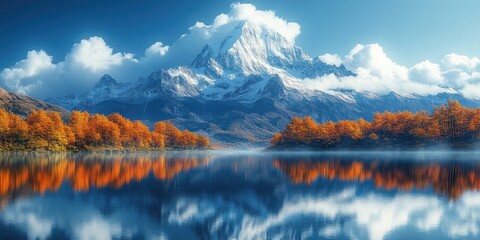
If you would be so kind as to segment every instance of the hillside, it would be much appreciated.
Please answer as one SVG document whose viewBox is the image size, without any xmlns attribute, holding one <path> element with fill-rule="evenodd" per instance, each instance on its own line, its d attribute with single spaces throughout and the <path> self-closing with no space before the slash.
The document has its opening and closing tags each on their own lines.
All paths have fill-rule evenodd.
<svg viewBox="0 0 480 240">
<path fill-rule="evenodd" d="M 0 109 L 4 109 L 9 112 L 11 112 L 20 116 L 25 117 L 35 110 L 49 110 L 59 112 L 62 116 L 66 116 L 69 112 L 63 108 L 50 103 L 39 100 L 23 95 L 15 93 L 11 93 L 1 88 L 0 89 Z"/>
</svg>

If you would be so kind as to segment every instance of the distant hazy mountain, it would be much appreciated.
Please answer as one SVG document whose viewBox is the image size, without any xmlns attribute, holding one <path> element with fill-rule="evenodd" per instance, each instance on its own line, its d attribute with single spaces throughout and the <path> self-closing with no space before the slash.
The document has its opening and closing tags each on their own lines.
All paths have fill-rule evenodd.
<svg viewBox="0 0 480 240">
<path fill-rule="evenodd" d="M 468 99 L 459 94 L 441 94 L 433 96 L 426 96 L 391 93 L 384 95 L 346 90 L 341 90 L 324 92 L 306 88 L 303 79 L 313 78 L 333 74 L 337 76 L 350 76 L 354 74 L 343 66 L 329 65 L 317 58 L 313 59 L 299 48 L 275 31 L 248 21 L 243 21 L 224 36 L 223 40 L 207 43 L 190 64 L 167 69 L 161 69 L 145 78 L 126 83 L 120 83 L 108 75 L 103 76 L 89 93 L 47 99 L 47 101 L 67 108 L 106 114 L 118 112 L 129 118 L 147 121 L 170 120 L 182 128 L 187 128 L 192 131 L 204 131 L 215 140 L 226 143 L 247 142 L 265 144 L 272 134 L 283 128 L 293 116 L 301 116 L 310 115 L 318 121 L 365 118 L 371 120 L 375 111 L 424 110 L 432 110 L 434 106 L 444 103 L 449 99 L 455 99 L 467 106 L 479 106 L 480 102 Z"/>
<path fill-rule="evenodd" d="M 0 108 L 24 117 L 26 116 L 34 110 L 41 110 L 39 109 L 57 111 L 64 115 L 68 114 L 66 110 L 62 108 L 49 103 L 32 98 L 24 95 L 13 93 L 8 92 L 0 87 Z"/>
</svg>

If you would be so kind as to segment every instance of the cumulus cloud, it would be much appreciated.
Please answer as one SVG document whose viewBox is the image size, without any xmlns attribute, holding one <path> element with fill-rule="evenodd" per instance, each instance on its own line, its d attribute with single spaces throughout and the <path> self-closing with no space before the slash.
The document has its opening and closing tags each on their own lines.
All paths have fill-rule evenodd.
<svg viewBox="0 0 480 240">
<path fill-rule="evenodd" d="M 306 79 L 303 81 L 308 88 L 329 92 L 340 89 L 347 89 L 365 92 L 369 92 L 381 95 L 386 94 L 392 91 L 401 94 L 435 95 L 442 92 L 451 93 L 459 93 L 468 98 L 475 99 L 480 99 L 480 60 L 475 57 L 471 57 L 455 54 L 447 54 L 440 63 L 436 63 L 426 60 L 420 62 L 410 67 L 405 66 L 395 63 L 378 43 L 371 44 L 358 44 L 342 59 L 326 54 L 320 59 L 326 63 L 332 62 L 331 59 L 340 60 L 343 65 L 356 74 L 356 76 L 340 77 L 329 75 L 312 79 Z"/>
<path fill-rule="evenodd" d="M 0 79 L 3 85 L 4 85 L 11 89 L 16 89 L 16 91 L 22 93 L 26 94 L 32 86 L 37 84 L 41 79 L 37 78 L 40 74 L 53 71 L 55 69 L 56 65 L 52 63 L 52 56 L 49 56 L 46 52 L 42 50 L 38 51 L 32 50 L 27 53 L 27 58 L 16 63 L 13 67 L 9 68 L 5 68 L 0 74 Z"/>
<path fill-rule="evenodd" d="M 467 56 L 455 54 L 456 53 L 450 53 L 452 54 L 448 54 L 443 58 L 442 62 L 445 68 L 448 70 L 458 69 L 466 71 L 480 71 L 480 59 L 476 57 L 471 58 Z"/>
<path fill-rule="evenodd" d="M 318 57 L 323 62 L 327 64 L 334 65 L 338 67 L 339 66 L 342 64 L 342 60 L 341 59 L 338 55 L 334 54 L 331 54 L 327 53 Z"/>
<path fill-rule="evenodd" d="M 355 76 L 337 77 L 333 74 L 313 79 L 309 79 L 303 80 L 307 87 L 318 90 L 329 92 L 333 90 L 344 89 L 354 90 L 362 92 L 369 92 L 381 95 L 386 94 L 393 91 L 399 94 L 405 94 L 434 95 L 443 92 L 454 92 L 456 91 L 442 85 L 443 79 L 438 65 L 427 61 L 422 62 L 409 69 L 405 66 L 399 65 L 389 58 L 382 47 L 378 43 L 363 45 L 358 43 L 344 58 L 340 64 L 344 64 L 347 68 L 356 74 Z"/>
<path fill-rule="evenodd" d="M 100 37 L 95 36 L 88 39 L 83 39 L 78 43 L 74 44 L 68 56 L 67 54 L 67 61 L 71 61 L 72 66 L 79 67 L 90 71 L 95 73 L 99 72 L 103 72 L 108 70 L 112 67 L 121 65 L 125 61 L 137 61 L 131 53 L 113 53 L 113 49 L 106 44 L 104 40 Z"/>
<path fill-rule="evenodd" d="M 16 63 L 13 68 L 6 68 L 2 73 L 5 77 L 9 78 L 26 77 L 31 77 L 37 75 L 40 71 L 53 68 L 52 59 L 44 50 L 36 51 L 34 50 L 27 53 L 27 58 Z"/>
<path fill-rule="evenodd" d="M 294 42 L 296 37 L 300 34 L 300 24 L 293 22 L 289 22 L 281 18 L 277 17 L 273 11 L 265 11 L 257 10 L 255 6 L 251 4 L 242 4 L 236 3 L 231 6 L 231 10 L 228 16 L 231 21 L 250 21 L 264 26 L 269 29 L 273 29 L 274 31 L 279 33 L 285 37 L 288 41 Z M 219 24 L 223 23 L 228 22 L 228 18 L 224 15 L 221 15 L 221 17 L 217 17 L 215 23 Z"/>
<path fill-rule="evenodd" d="M 74 44 L 63 60 L 55 63 L 50 55 L 42 50 L 28 52 L 27 57 L 10 67 L 3 69 L 0 73 L 0 85 L 8 90 L 18 92 L 40 98 L 63 95 L 71 93 L 81 93 L 90 89 L 101 76 L 106 73 L 121 81 L 132 81 L 160 68 L 177 67 L 181 65 L 189 65 L 206 44 L 220 48 L 229 42 L 224 42 L 243 22 L 248 21 L 261 29 L 276 32 L 293 44 L 301 31 L 298 23 L 288 21 L 277 16 L 274 11 L 258 10 L 253 4 L 233 3 L 229 12 L 217 15 L 211 23 L 197 22 L 171 46 L 158 41 L 145 49 L 144 55 L 137 58 L 131 53 L 115 51 L 100 37 L 94 36 Z M 382 95 L 393 91 L 400 94 L 434 95 L 442 92 L 459 93 L 469 98 L 480 99 L 480 59 L 453 53 L 447 54 L 440 63 L 425 60 L 411 66 L 404 66 L 393 61 L 378 42 L 371 44 L 356 44 L 344 58 L 330 52 L 318 57 L 325 63 L 338 66 L 342 64 L 357 75 L 353 76 L 341 77 L 329 75 L 312 79 L 298 79 L 304 87 L 328 92 L 340 89 L 348 89 Z"/>
<path fill-rule="evenodd" d="M 476 83 L 478 84 L 465 84 L 459 91 L 461 94 L 468 98 L 476 99 L 480 99 L 480 83 Z"/>
<path fill-rule="evenodd" d="M 212 25 L 207 25 L 202 22 L 198 22 L 193 26 L 188 29 L 192 32 L 198 31 L 207 38 L 220 28 L 230 23 L 238 23 L 246 21 L 254 23 L 277 32 L 291 42 L 294 42 L 296 37 L 300 34 L 300 24 L 293 22 L 289 22 L 277 16 L 274 11 L 257 10 L 255 6 L 251 4 L 235 3 L 231 5 L 231 11 L 227 14 L 222 13 L 216 17 Z"/>
<path fill-rule="evenodd" d="M 189 32 L 181 36 L 170 48 L 163 63 L 167 66 L 175 66 L 179 65 L 190 64 L 196 56 L 206 44 L 213 46 L 218 46 L 222 45 L 222 41 L 231 35 L 232 31 L 242 23 L 246 21 L 259 27 L 263 30 L 266 29 L 273 31 L 279 34 L 289 41 L 294 43 L 296 38 L 300 33 L 300 25 L 295 22 L 289 22 L 277 16 L 274 11 L 264 10 L 259 10 L 252 4 L 233 3 L 228 13 L 222 13 L 215 17 L 211 24 L 207 24 L 203 22 L 196 22 L 196 24 L 189 28 Z"/>
<path fill-rule="evenodd" d="M 81 93 L 89 90 L 102 75 L 107 73 L 112 75 L 115 79 L 122 81 L 131 81 L 157 70 L 161 67 L 173 67 L 190 64 L 206 43 L 219 45 L 231 32 L 243 22 L 247 21 L 262 29 L 266 29 L 276 32 L 292 43 L 300 33 L 300 24 L 293 22 L 289 22 L 279 17 L 272 11 L 259 10 L 252 4 L 233 3 L 228 13 L 218 14 L 210 25 L 199 22 L 189 28 L 189 33 L 182 35 L 171 47 L 161 42 L 156 42 L 144 50 L 144 55 L 136 59 L 132 53 L 118 52 L 107 44 L 103 38 L 96 36 L 81 40 L 73 45 L 71 49 L 66 55 L 64 59 L 54 63 L 46 51 L 29 51 L 27 58 L 10 67 L 4 69 L 0 74 L 0 85 L 11 91 L 18 92 L 39 98 L 44 98 L 54 96 L 59 96 L 71 93 Z"/>
<path fill-rule="evenodd" d="M 167 45 L 165 45 L 161 42 L 155 42 L 155 43 L 145 50 L 145 55 L 146 57 L 157 56 L 161 56 L 165 55 L 168 51 L 169 50 L 169 46 Z"/>
<path fill-rule="evenodd" d="M 360 74 L 373 76 L 388 80 L 403 81 L 407 80 L 408 76 L 408 70 L 406 67 L 399 65 L 395 63 L 387 56 L 382 47 L 378 44 L 375 43 L 366 45 L 358 44 L 355 46 L 345 58 L 345 65 L 356 72 Z"/>
<path fill-rule="evenodd" d="M 476 57 L 471 57 L 452 53 L 445 55 L 441 63 L 442 74 L 446 82 L 451 86 L 456 89 L 467 98 L 480 99 L 480 59 Z"/>
<path fill-rule="evenodd" d="M 99 79 L 104 74 L 110 74 L 116 79 L 120 81 L 131 81 L 136 79 L 140 76 L 155 70 L 159 67 L 155 62 L 168 51 L 168 47 L 160 42 L 155 43 L 145 50 L 145 56 L 140 59 L 136 59 L 132 53 L 115 52 L 101 37 L 94 36 L 75 43 L 62 61 L 54 63 L 52 56 L 43 50 L 37 51 L 33 50 L 28 52 L 26 58 L 18 62 L 11 67 L 3 69 L 0 73 L 0 85 L 10 91 L 16 92 L 43 99 L 44 98 L 54 96 L 60 96 L 73 93 L 82 93 L 89 90 Z"/>
<path fill-rule="evenodd" d="M 440 65 L 433 63 L 427 60 L 425 60 L 413 66 L 409 71 L 409 78 L 414 81 L 422 83 L 443 85 L 444 83 L 444 79 L 441 72 Z"/>
</svg>

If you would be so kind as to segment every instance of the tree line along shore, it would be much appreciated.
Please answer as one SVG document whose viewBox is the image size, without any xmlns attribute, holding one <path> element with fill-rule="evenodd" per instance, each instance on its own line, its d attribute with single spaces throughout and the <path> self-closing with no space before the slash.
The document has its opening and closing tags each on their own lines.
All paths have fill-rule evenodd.
<svg viewBox="0 0 480 240">
<path fill-rule="evenodd" d="M 140 121 L 132 121 L 116 113 L 110 115 L 92 114 L 80 111 L 72 111 L 67 120 L 63 120 L 60 113 L 52 111 L 34 111 L 24 119 L 13 113 L 0 109 L 0 151 L 78 151 L 135 150 L 198 149 L 206 149 L 212 147 L 207 137 L 193 133 L 187 130 L 181 131 L 170 122 L 156 122 L 151 130 Z"/>
<path fill-rule="evenodd" d="M 281 149 L 304 148 L 322 150 L 336 149 L 409 148 L 417 148 L 433 146 L 460 147 L 475 147 L 480 139 L 480 108 L 465 108 L 457 101 L 448 100 L 448 104 L 435 107 L 432 113 L 424 111 L 414 113 L 406 111 L 394 113 L 390 112 L 375 113 L 372 121 L 367 121 L 363 119 L 355 120 L 346 120 L 335 122 L 317 123 L 309 117 L 302 118 L 296 117 L 279 133 L 274 135 L 271 141 L 271 149 Z"/>
</svg>

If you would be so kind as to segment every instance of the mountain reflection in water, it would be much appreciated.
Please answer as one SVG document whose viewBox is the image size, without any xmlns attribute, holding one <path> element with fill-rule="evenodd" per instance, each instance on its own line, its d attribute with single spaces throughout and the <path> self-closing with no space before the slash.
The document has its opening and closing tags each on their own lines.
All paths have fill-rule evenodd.
<svg viewBox="0 0 480 240">
<path fill-rule="evenodd" d="M 247 152 L 235 153 L 213 152 L 201 153 L 188 153 L 72 154 L 0 154 L 0 236 L 4 239 L 92 239 L 227 239 L 401 239 L 405 238 L 464 239 L 475 239 L 480 236 L 480 161 L 475 160 L 476 155 L 469 153 L 427 155 L 379 153 L 324 153 L 271 153 Z"/>
</svg>

